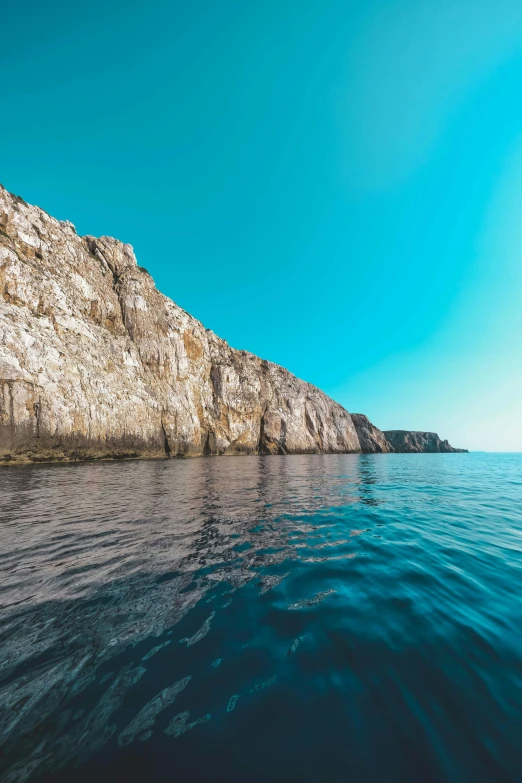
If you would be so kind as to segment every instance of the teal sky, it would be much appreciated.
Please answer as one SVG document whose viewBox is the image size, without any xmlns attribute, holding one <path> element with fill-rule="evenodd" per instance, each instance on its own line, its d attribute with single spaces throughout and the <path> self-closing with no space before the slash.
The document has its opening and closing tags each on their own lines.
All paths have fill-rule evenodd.
<svg viewBox="0 0 522 783">
<path fill-rule="evenodd" d="M 139 263 L 148 268 L 160 289 L 235 347 L 245 348 L 282 365 L 318 386 L 354 412 L 364 412 L 381 428 L 433 429 L 455 445 L 476 450 L 522 450 L 522 3 L 518 0 L 323 0 L 175 2 L 33 2 L 3 7 L 0 181 L 9 189 L 60 218 L 71 219 L 80 234 L 111 234 L 134 246 Z"/>
</svg>

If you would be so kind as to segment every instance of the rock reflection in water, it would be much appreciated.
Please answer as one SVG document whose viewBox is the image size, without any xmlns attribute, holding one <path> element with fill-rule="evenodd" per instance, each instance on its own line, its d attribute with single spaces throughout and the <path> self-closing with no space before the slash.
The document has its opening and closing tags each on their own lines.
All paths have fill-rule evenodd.
<svg viewBox="0 0 522 783">
<path fill-rule="evenodd" d="M 255 685 L 251 692 L 253 693 L 262 691 L 271 686 L 275 684 L 276 680 L 276 675 L 273 675 L 264 681 Z"/>
<path fill-rule="evenodd" d="M 276 574 L 264 576 L 258 583 L 260 594 L 264 594 L 268 592 L 280 584 L 282 580 L 289 576 L 290 572 L 286 572 L 279 575 Z"/>
<path fill-rule="evenodd" d="M 172 704 L 176 698 L 178 694 L 182 692 L 191 680 L 191 676 L 189 675 L 163 690 L 158 694 L 147 704 L 142 708 L 133 720 L 120 734 L 118 740 L 118 745 L 123 746 L 128 745 L 137 738 L 144 740 L 149 738 L 153 735 L 150 730 L 153 725 L 158 714 Z"/>
<path fill-rule="evenodd" d="M 296 652 L 297 649 L 300 644 L 301 643 L 306 640 L 306 636 L 301 636 L 294 639 L 287 653 L 287 657 L 288 656 Z"/>
<path fill-rule="evenodd" d="M 297 742 L 296 780 L 313 773 L 318 780 L 325 764 L 333 781 L 355 758 L 359 779 L 399 779 L 509 781 L 504 768 L 515 769 L 518 741 L 511 707 L 522 672 L 516 638 L 519 626 L 516 585 L 521 463 L 505 458 L 502 475 L 468 455 L 319 456 L 315 455 L 48 466 L 6 469 L 0 474 L 0 781 L 70 781 L 84 770 L 104 783 L 158 752 L 169 764 L 140 768 L 141 778 L 167 783 L 172 752 L 179 781 L 189 780 L 194 763 L 204 777 L 216 770 L 191 748 L 199 743 L 220 758 L 217 748 L 234 744 L 233 731 L 242 734 L 235 750 L 245 764 L 256 754 L 255 735 L 262 728 L 284 756 Z M 452 778 L 445 759 L 458 757 L 465 774 Z M 371 750 L 378 738 L 387 769 Z M 244 780 L 242 766 L 229 772 L 232 781 Z M 293 773 L 282 767 L 277 780 L 290 780 Z M 465 754 L 473 737 L 481 752 Z M 323 705 L 324 720 L 316 721 L 316 705 Z M 255 762 L 267 773 L 263 757 Z M 316 751 L 322 766 L 313 768 Z"/>
<path fill-rule="evenodd" d="M 239 696 L 235 693 L 230 699 L 227 706 L 227 712 L 230 712 L 234 710 L 236 706 Z"/>
<path fill-rule="evenodd" d="M 297 601 L 288 605 L 288 610 L 297 610 L 316 606 L 325 600 L 329 596 L 336 593 L 338 591 L 334 589 L 330 589 L 318 593 L 314 596 L 310 598 Z"/>
<path fill-rule="evenodd" d="M 205 621 L 201 627 L 194 635 L 189 638 L 184 638 L 180 640 L 180 643 L 186 643 L 186 646 L 189 647 L 197 643 L 206 636 L 210 629 L 212 619 L 216 616 L 214 610 L 210 615 Z"/>
<path fill-rule="evenodd" d="M 2 535 L 0 561 L 3 570 L 0 675 L 1 697 L 0 736 L 4 773 L 8 768 L 17 780 L 82 759 L 103 746 L 116 730 L 109 720 L 122 704 L 127 692 L 145 673 L 143 666 L 127 664 L 109 685 L 107 672 L 96 682 L 96 671 L 145 639 L 159 638 L 196 607 L 207 592 L 226 582 L 233 592 L 261 574 L 261 594 L 273 589 L 292 573 L 287 567 L 280 575 L 267 570 L 295 557 L 292 541 L 298 512 L 301 536 L 313 533 L 318 526 L 304 521 L 315 511 L 360 500 L 356 458 L 334 457 L 327 462 L 307 457 L 275 459 L 254 457 L 237 460 L 200 459 L 192 461 L 113 463 L 29 467 L 3 472 L 0 478 Z M 66 706 L 82 692 L 98 691 L 106 686 L 92 710 L 73 726 Z M 120 736 L 120 745 L 131 741 L 140 730 L 145 735 L 154 709 L 161 708 L 161 699 L 143 708 Z M 185 643 L 190 647 L 208 635 L 214 611 Z M 137 657 L 145 663 L 169 645 L 166 639 Z"/>
<path fill-rule="evenodd" d="M 166 647 L 171 644 L 171 640 L 167 640 L 161 644 L 155 646 L 147 653 L 142 657 L 141 661 L 146 661 L 153 657 L 157 653 Z"/>
<path fill-rule="evenodd" d="M 172 719 L 164 731 L 165 734 L 178 738 L 188 731 L 192 729 L 198 724 L 205 723 L 211 719 L 211 715 L 207 714 L 199 718 L 189 722 L 190 714 L 189 710 L 179 714 Z"/>
</svg>

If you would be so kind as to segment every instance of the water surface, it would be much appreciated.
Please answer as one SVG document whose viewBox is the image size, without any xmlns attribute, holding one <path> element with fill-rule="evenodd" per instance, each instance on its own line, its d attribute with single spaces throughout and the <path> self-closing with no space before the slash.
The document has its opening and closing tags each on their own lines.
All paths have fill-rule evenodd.
<svg viewBox="0 0 522 783">
<path fill-rule="evenodd" d="M 522 455 L 454 454 L 213 458 L 184 461 L 132 462 L 9 468 L 0 471 L 0 778 L 5 781 L 194 783 L 200 781 L 439 781 L 479 783 L 521 780 L 522 761 Z"/>
</svg>

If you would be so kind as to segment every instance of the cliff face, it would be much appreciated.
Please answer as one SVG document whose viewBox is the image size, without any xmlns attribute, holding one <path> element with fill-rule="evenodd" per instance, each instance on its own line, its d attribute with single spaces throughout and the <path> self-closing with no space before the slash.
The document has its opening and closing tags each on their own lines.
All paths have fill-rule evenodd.
<svg viewBox="0 0 522 783">
<path fill-rule="evenodd" d="M 467 449 L 458 449 L 451 446 L 447 440 L 441 440 L 437 434 L 432 432 L 409 431 L 399 430 L 383 431 L 386 438 L 396 452 L 407 453 L 421 452 L 432 453 L 450 453 L 467 452 Z"/>
<path fill-rule="evenodd" d="M 364 414 L 352 414 L 352 418 L 359 440 L 361 446 L 361 450 L 365 453 L 387 453 L 395 451 L 392 445 L 386 438 L 383 432 L 373 425 L 369 419 Z"/>
<path fill-rule="evenodd" d="M 157 290 L 150 275 L 137 265 L 132 248 L 112 238 L 79 237 L 71 223 L 57 220 L 0 188 L 0 461 L 57 460 L 127 456 L 181 456 L 216 454 L 360 452 L 360 441 L 349 413 L 319 390 L 280 367 L 244 351 L 234 350 Z"/>
</svg>

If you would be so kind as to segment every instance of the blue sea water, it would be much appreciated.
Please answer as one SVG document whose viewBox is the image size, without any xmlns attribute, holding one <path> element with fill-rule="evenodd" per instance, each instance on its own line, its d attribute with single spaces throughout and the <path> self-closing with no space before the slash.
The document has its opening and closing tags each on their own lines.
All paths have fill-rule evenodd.
<svg viewBox="0 0 522 783">
<path fill-rule="evenodd" d="M 486 783 L 522 780 L 522 455 L 478 454 L 209 458 L 6 468 L 0 472 L 0 778 L 4 781 L 195 783 L 202 781 L 368 781 Z"/>
</svg>

